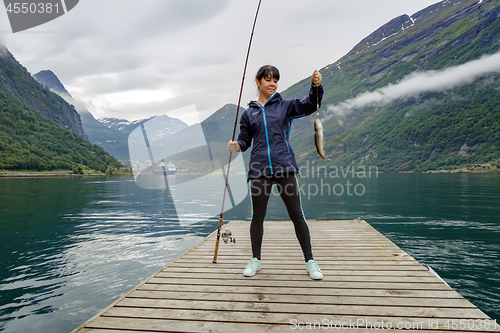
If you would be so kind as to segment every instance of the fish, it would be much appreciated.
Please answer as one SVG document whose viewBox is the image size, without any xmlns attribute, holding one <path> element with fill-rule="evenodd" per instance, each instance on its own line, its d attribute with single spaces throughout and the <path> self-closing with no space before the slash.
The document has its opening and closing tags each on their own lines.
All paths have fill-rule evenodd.
<svg viewBox="0 0 500 333">
<path fill-rule="evenodd" d="M 323 126 L 319 118 L 316 118 L 314 122 L 314 134 L 315 148 L 316 146 L 317 154 L 324 160 L 328 160 L 325 156 L 325 152 L 323 149 L 325 145 L 325 141 L 323 131 Z"/>
</svg>

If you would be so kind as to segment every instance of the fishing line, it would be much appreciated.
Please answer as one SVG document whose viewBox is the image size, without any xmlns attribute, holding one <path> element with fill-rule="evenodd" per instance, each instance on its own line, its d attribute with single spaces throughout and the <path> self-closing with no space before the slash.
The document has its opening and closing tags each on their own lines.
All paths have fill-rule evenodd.
<svg viewBox="0 0 500 333">
<path fill-rule="evenodd" d="M 324 27 L 323 31 L 323 35 L 321 43 L 320 50 L 318 57 L 317 64 L 317 68 L 320 68 L 321 64 L 320 62 L 323 51 L 324 43 L 326 37 L 326 33 L 328 25 L 330 14 L 331 7 L 333 2 L 333 0 L 328 0 L 329 2 L 329 7 L 328 9 Z M 317 91 L 317 114 L 316 118 L 319 119 L 319 109 L 320 111 L 319 102 L 319 94 Z"/>
<path fill-rule="evenodd" d="M 315 146 L 317 153 L 323 160 L 328 160 L 325 156 L 325 152 L 323 149 L 325 145 L 325 141 L 324 136 L 323 127 L 320 120 L 319 90 L 317 86 L 316 91 L 316 102 L 317 100 L 316 107 L 317 107 L 316 112 L 316 119 L 314 122 L 314 140 Z M 317 68 L 319 68 L 320 64 L 321 57 L 323 52 L 324 42 L 326 37 L 326 33 L 329 20 L 330 13 L 331 7 L 333 0 L 330 0 L 330 2 L 327 14 L 323 31 L 323 37 L 321 43 L 320 51 L 318 55 L 318 64 Z M 321 76 L 321 73 L 318 69 L 318 71 Z"/>
<path fill-rule="evenodd" d="M 247 67 L 251 45 L 258 15 L 261 3 L 262 0 L 259 0 L 258 6 L 256 12 L 254 20 L 250 38 L 245 63 L 242 80 L 238 101 L 236 114 L 233 132 L 232 137 L 232 141 L 234 141 L 237 128 L 239 111 L 242 95 L 244 83 Z M 228 165 L 227 168 L 226 178 L 221 210 L 218 227 L 217 234 L 216 243 L 214 252 L 213 263 L 217 263 L 217 258 L 223 219 L 224 210 L 226 194 L 228 189 L 228 181 L 232 156 L 232 152 L 230 152 Z"/>
</svg>

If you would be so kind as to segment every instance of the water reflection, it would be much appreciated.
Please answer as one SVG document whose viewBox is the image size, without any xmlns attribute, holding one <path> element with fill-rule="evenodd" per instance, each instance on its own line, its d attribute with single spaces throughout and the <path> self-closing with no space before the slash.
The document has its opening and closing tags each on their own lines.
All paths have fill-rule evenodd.
<svg viewBox="0 0 500 333">
<path fill-rule="evenodd" d="M 0 329 L 9 332 L 68 332 L 108 305 L 216 229 L 217 218 L 213 217 L 201 223 L 181 227 L 175 214 L 175 208 L 167 191 L 145 190 L 137 187 L 132 178 L 68 178 L 64 179 L 0 179 L 0 255 L 2 269 L 0 273 Z M 419 261 L 429 264 L 454 288 L 493 318 L 500 319 L 498 298 L 500 287 L 499 270 L 500 230 L 498 198 L 500 191 L 500 175 L 380 175 L 376 178 L 362 179 L 350 179 L 366 186 L 363 196 L 342 195 L 302 196 L 305 214 L 309 220 L 325 216 L 331 219 L 344 219 L 363 218 Z M 249 220 L 251 215 L 250 202 L 248 198 L 235 208 L 225 213 L 226 220 L 238 219 Z M 267 220 L 288 216 L 280 197 L 271 197 L 269 204 Z M 306 190 L 310 184 L 321 184 L 321 178 L 299 178 L 299 183 Z M 331 188 L 346 179 L 328 179 Z"/>
<path fill-rule="evenodd" d="M 2 208 L 1 222 L 2 232 L 2 266 L 7 268 L 1 274 L 2 305 L 0 309 L 0 330 L 11 332 L 68 332 L 198 242 L 215 228 L 210 221 L 187 228 L 180 228 L 173 205 L 164 191 L 146 191 L 137 188 L 131 179 L 124 178 L 112 180 L 92 179 L 60 179 L 28 180 L 12 179 L 2 182 L 3 198 L 11 202 Z M 26 196 L 33 198 L 27 202 Z"/>
</svg>

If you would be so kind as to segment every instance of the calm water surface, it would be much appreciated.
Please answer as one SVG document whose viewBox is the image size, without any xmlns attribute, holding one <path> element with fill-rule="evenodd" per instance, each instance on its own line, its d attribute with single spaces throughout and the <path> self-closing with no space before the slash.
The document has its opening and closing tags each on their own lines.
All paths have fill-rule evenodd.
<svg viewBox="0 0 500 333">
<path fill-rule="evenodd" d="M 218 221 L 214 219 L 182 228 L 176 218 L 174 206 L 168 192 L 141 189 L 128 177 L 93 178 L 7 179 L 0 179 L 0 332 L 69 332 L 167 264 L 216 229 Z M 494 319 L 500 320 L 500 258 L 500 174 L 382 174 L 360 179 L 353 175 L 337 178 L 330 175 L 300 178 L 303 194 L 303 207 L 307 218 L 351 219 L 361 217 L 419 261 L 430 265 L 455 289 Z M 250 202 L 248 198 L 236 208 L 225 213 L 225 219 L 250 219 Z M 288 216 L 280 198 L 272 197 L 269 204 L 268 219 Z"/>
</svg>

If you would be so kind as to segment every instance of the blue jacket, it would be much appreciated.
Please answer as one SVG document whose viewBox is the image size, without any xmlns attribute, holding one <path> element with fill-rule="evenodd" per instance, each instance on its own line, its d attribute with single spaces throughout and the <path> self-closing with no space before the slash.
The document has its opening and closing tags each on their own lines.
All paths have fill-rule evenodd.
<svg viewBox="0 0 500 333">
<path fill-rule="evenodd" d="M 284 100 L 277 92 L 262 106 L 255 101 L 249 102 L 249 108 L 242 114 L 240 122 L 240 131 L 237 142 L 240 146 L 242 152 L 246 151 L 252 144 L 253 140 L 248 177 L 250 179 L 282 173 L 298 173 L 298 168 L 292 148 L 290 146 L 289 140 L 291 125 L 294 119 L 306 116 L 311 114 L 317 110 L 317 98 L 320 106 L 324 90 L 322 86 L 317 87 L 312 85 L 307 98 L 303 100 L 296 99 L 290 100 Z"/>
</svg>

